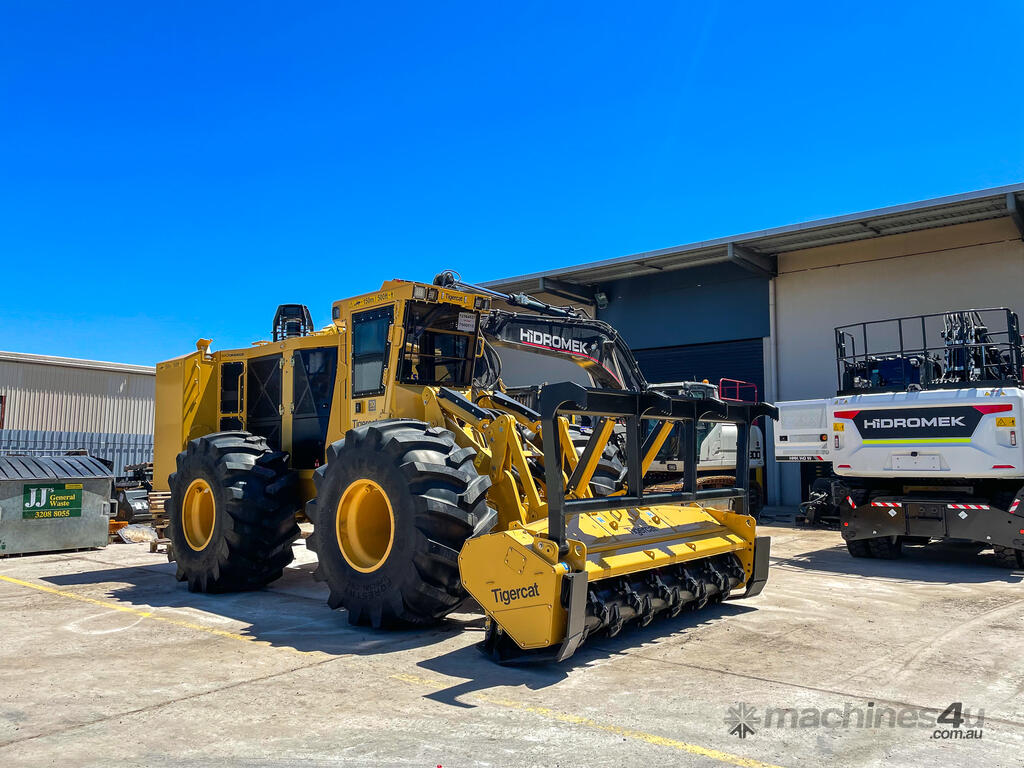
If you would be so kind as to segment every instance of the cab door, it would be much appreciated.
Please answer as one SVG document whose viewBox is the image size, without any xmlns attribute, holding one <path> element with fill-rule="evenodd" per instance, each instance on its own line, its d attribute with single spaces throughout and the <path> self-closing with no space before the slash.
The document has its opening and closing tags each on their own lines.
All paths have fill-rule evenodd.
<svg viewBox="0 0 1024 768">
<path fill-rule="evenodd" d="M 391 304 L 351 313 L 350 346 L 349 418 L 351 426 L 371 422 L 383 417 L 386 406 L 388 387 L 393 377 L 390 370 L 392 330 L 395 318 L 395 306 Z"/>
<path fill-rule="evenodd" d="M 291 359 L 292 393 L 291 420 L 291 445 L 290 450 L 293 469 L 312 469 L 318 467 L 324 462 L 326 445 L 338 366 L 338 346 L 300 348 L 294 350 Z"/>
<path fill-rule="evenodd" d="M 281 353 L 251 358 L 247 366 L 245 404 L 246 413 L 245 426 L 252 433 L 264 437 L 273 450 L 282 450 L 282 380 L 283 358 Z"/>
</svg>

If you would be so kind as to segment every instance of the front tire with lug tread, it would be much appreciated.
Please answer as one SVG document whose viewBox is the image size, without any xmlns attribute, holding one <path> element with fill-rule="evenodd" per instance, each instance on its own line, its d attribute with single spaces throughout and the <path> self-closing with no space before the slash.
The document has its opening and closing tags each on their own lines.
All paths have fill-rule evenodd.
<svg viewBox="0 0 1024 768">
<path fill-rule="evenodd" d="M 451 432 L 416 420 L 384 420 L 355 428 L 327 449 L 327 461 L 313 475 L 318 496 L 307 504 L 306 513 L 315 525 L 307 546 L 318 554 L 317 578 L 328 583 L 330 608 L 347 608 L 350 624 L 380 627 L 422 625 L 436 622 L 465 600 L 457 558 L 466 539 L 491 530 L 497 517 L 485 504 L 490 478 L 478 474 L 474 465 L 475 449 L 458 447 Z"/>
<path fill-rule="evenodd" d="M 293 558 L 292 544 L 300 535 L 294 514 L 298 504 L 295 487 L 295 474 L 288 468 L 287 454 L 271 449 L 264 438 L 245 432 L 213 433 L 193 440 L 177 457 L 177 471 L 169 476 L 170 498 L 167 504 L 169 522 L 167 533 L 171 541 L 169 558 L 177 562 L 177 580 L 186 581 L 191 592 L 227 592 L 259 588 L 277 579 Z"/>
</svg>

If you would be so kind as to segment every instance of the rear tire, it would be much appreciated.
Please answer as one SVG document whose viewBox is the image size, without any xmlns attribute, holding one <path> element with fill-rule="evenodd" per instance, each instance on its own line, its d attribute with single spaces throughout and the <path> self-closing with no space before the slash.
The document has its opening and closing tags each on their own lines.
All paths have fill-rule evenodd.
<svg viewBox="0 0 1024 768">
<path fill-rule="evenodd" d="M 902 536 L 893 536 L 879 537 L 866 540 L 872 556 L 881 559 L 898 559 L 902 554 Z"/>
<path fill-rule="evenodd" d="M 318 496 L 307 505 L 306 513 L 315 525 L 307 546 L 318 554 L 319 564 L 316 577 L 328 584 L 330 608 L 347 608 L 351 624 L 382 627 L 431 624 L 456 608 L 465 598 L 457 558 L 467 538 L 489 531 L 497 517 L 485 504 L 490 478 L 478 474 L 473 462 L 477 451 L 458 447 L 451 432 L 413 420 L 386 420 L 358 427 L 327 449 L 327 461 L 314 475 Z M 359 502 L 359 493 L 373 502 Z"/>
<path fill-rule="evenodd" d="M 997 546 L 993 547 L 996 560 L 1000 566 L 1013 570 L 1024 568 L 1024 551 L 1010 547 Z"/>
<path fill-rule="evenodd" d="M 858 558 L 869 558 L 874 556 L 870 546 L 869 547 L 868 540 L 861 539 L 859 540 L 848 540 L 846 543 L 849 554 L 853 557 Z"/>
<path fill-rule="evenodd" d="M 189 590 L 195 592 L 226 592 L 259 588 L 277 579 L 293 558 L 292 544 L 300 534 L 294 517 L 297 505 L 294 473 L 287 467 L 287 454 L 271 450 L 264 438 L 245 432 L 226 432 L 208 435 L 191 441 L 177 457 L 177 471 L 169 476 L 170 497 L 167 503 L 169 548 L 169 559 L 177 562 L 177 580 L 188 582 Z"/>
</svg>

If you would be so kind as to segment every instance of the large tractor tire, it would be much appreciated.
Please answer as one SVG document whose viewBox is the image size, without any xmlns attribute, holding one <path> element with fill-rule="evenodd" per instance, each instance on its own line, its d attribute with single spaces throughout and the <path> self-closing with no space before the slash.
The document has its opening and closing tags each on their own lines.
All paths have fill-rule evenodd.
<svg viewBox="0 0 1024 768">
<path fill-rule="evenodd" d="M 306 514 L 314 523 L 314 532 L 306 543 L 318 556 L 317 578 L 328 583 L 330 608 L 347 608 L 350 624 L 385 627 L 429 624 L 438 620 L 458 606 L 466 596 L 459 576 L 458 555 L 467 538 L 490 531 L 497 517 L 485 504 L 490 478 L 478 474 L 473 463 L 476 453 L 473 448 L 459 448 L 451 432 L 413 420 L 386 420 L 355 428 L 327 449 L 327 461 L 314 475 L 318 497 L 308 503 Z"/>
<path fill-rule="evenodd" d="M 287 467 L 287 454 L 271 450 L 264 438 L 245 432 L 226 432 L 211 434 L 191 441 L 177 457 L 177 471 L 169 477 L 171 496 L 167 503 L 171 559 L 176 560 L 178 581 L 187 581 L 191 592 L 226 592 L 259 588 L 277 579 L 293 558 L 292 545 L 300 534 L 294 516 L 298 504 L 295 489 L 295 474 Z"/>
</svg>

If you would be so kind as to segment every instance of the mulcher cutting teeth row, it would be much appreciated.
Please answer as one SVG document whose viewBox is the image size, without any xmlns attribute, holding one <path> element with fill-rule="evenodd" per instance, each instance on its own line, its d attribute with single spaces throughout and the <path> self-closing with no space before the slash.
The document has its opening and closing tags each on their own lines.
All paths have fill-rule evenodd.
<svg viewBox="0 0 1024 768">
<path fill-rule="evenodd" d="M 640 627 L 648 626 L 661 612 L 668 618 L 674 618 L 685 610 L 697 610 L 726 599 L 734 588 L 745 580 L 744 569 L 735 555 L 726 554 L 692 564 L 672 566 L 653 571 L 595 583 L 588 591 L 585 638 L 603 631 L 610 637 L 617 635 L 627 623 L 637 622 Z"/>
<path fill-rule="evenodd" d="M 735 588 L 743 584 L 747 577 L 737 555 L 729 553 L 697 562 L 666 567 L 653 571 L 597 582 L 591 585 L 587 591 L 584 627 L 579 645 L 595 636 L 615 637 L 628 625 L 644 628 L 657 619 L 673 619 L 685 612 L 694 612 L 726 600 Z M 491 621 L 480 649 L 502 664 L 526 663 L 547 658 L 546 652 L 524 652 L 497 623 Z"/>
</svg>

